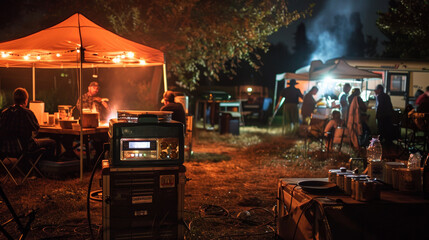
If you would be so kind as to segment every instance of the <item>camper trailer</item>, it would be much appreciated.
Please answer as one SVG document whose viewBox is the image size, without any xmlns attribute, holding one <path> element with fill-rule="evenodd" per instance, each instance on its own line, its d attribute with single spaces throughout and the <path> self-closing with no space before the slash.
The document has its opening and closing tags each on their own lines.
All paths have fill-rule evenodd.
<svg viewBox="0 0 429 240">
<path fill-rule="evenodd" d="M 378 84 L 383 84 L 387 92 L 391 97 L 392 103 L 394 108 L 404 109 L 407 104 L 414 104 L 415 99 L 415 95 L 418 90 L 424 90 L 429 84 L 429 61 L 425 61 L 392 59 L 387 60 L 381 59 L 363 59 L 341 58 L 343 60 L 349 65 L 356 68 L 373 72 L 383 75 L 381 79 L 374 78 L 364 79 L 362 83 L 362 90 L 366 90 L 367 93 L 374 94 L 373 91 Z M 327 61 L 326 64 L 333 64 L 340 59 L 332 59 Z"/>
</svg>

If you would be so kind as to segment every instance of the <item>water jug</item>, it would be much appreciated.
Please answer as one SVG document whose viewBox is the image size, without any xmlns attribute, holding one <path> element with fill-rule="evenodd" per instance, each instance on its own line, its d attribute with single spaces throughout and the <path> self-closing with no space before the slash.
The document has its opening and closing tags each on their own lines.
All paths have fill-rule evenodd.
<svg viewBox="0 0 429 240">
<path fill-rule="evenodd" d="M 382 179 L 383 175 L 383 171 L 382 152 L 382 147 L 379 138 L 379 136 L 372 138 L 369 145 L 367 149 L 367 160 L 369 165 L 368 170 L 368 174 L 370 178 L 375 178 Z"/>
</svg>

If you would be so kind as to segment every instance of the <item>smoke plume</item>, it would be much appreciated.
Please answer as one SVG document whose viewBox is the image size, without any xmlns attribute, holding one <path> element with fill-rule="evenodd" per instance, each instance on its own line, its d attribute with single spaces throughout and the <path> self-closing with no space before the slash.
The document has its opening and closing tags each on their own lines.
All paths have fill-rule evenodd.
<svg viewBox="0 0 429 240">
<path fill-rule="evenodd" d="M 346 53 L 348 40 L 354 28 L 351 24 L 350 18 L 353 12 L 360 12 L 364 7 L 361 1 L 351 0 L 329 0 L 315 18 L 310 23 L 308 30 L 308 36 L 315 49 L 311 57 L 311 60 L 320 60 L 325 61 L 329 59 L 343 56 Z"/>
</svg>

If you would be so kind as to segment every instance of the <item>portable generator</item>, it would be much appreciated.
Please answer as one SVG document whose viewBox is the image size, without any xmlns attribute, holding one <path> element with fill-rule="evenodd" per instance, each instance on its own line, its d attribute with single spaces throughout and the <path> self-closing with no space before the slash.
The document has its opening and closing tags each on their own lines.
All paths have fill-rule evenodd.
<svg viewBox="0 0 429 240">
<path fill-rule="evenodd" d="M 184 239 L 183 213 L 185 176 L 186 169 L 183 165 L 184 157 L 184 127 L 182 123 L 171 120 L 171 112 L 160 111 L 156 112 L 118 111 L 118 119 L 112 119 L 109 123 L 109 134 L 110 146 L 109 159 L 103 160 L 102 173 L 102 189 L 103 193 L 102 210 L 103 239 Z"/>
</svg>

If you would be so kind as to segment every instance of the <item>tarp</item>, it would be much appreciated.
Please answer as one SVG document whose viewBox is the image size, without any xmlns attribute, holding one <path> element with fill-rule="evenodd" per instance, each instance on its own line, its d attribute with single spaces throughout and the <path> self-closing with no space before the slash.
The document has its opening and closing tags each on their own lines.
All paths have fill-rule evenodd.
<svg viewBox="0 0 429 240">
<path fill-rule="evenodd" d="M 162 52 L 156 49 L 148 47 L 121 37 L 97 25 L 82 15 L 77 13 L 62 22 L 54 26 L 22 38 L 6 42 L 0 43 L 0 67 L 22 67 L 26 68 L 30 67 L 43 68 L 79 68 L 81 43 L 84 51 L 82 62 L 84 68 L 101 67 L 124 67 L 128 66 L 137 67 L 164 64 L 164 56 Z"/>
</svg>

